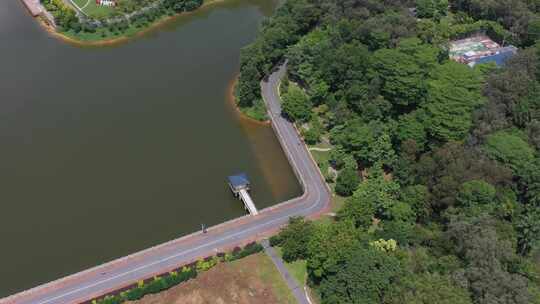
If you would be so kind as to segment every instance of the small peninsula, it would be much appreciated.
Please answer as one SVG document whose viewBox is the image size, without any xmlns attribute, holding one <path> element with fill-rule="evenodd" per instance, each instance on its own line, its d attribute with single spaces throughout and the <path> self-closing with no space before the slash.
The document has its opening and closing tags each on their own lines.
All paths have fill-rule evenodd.
<svg viewBox="0 0 540 304">
<path fill-rule="evenodd" d="M 150 29 L 179 14 L 191 12 L 201 7 L 220 1 L 221 0 L 23 0 L 23 2 L 34 16 L 52 33 L 60 38 L 76 43 L 88 45 L 99 45 L 120 42 Z"/>
</svg>

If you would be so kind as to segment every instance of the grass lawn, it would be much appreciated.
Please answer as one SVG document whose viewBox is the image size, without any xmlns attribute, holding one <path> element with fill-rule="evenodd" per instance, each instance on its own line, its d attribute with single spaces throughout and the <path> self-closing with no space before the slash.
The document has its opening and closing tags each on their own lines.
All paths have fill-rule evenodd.
<svg viewBox="0 0 540 304">
<path fill-rule="evenodd" d="M 315 145 L 309 146 L 313 148 L 325 149 L 329 149 L 333 148 L 333 146 L 325 142 L 320 142 Z"/>
<path fill-rule="evenodd" d="M 332 212 L 336 212 L 340 210 L 343 206 L 344 205 L 347 198 L 336 194 L 334 188 L 335 188 L 335 184 L 330 184 L 331 190 L 332 188 L 332 193 L 331 208 Z"/>
<path fill-rule="evenodd" d="M 263 281 L 272 286 L 274 293 L 278 299 L 279 303 L 296 303 L 294 296 L 279 272 L 275 267 L 271 259 L 265 253 L 261 253 L 256 256 L 259 258 L 258 266 L 256 271 Z M 246 267 L 244 271 L 253 271 L 252 267 Z M 241 260 L 236 262 L 241 263 Z"/>
<path fill-rule="evenodd" d="M 307 261 L 305 260 L 298 260 L 291 263 L 284 262 L 286 267 L 290 273 L 302 287 L 305 283 L 307 279 Z M 280 256 L 282 256 L 282 248 L 280 247 L 274 247 L 279 255 Z"/>
<path fill-rule="evenodd" d="M 95 3 L 96 2 L 91 0 L 91 2 L 83 11 L 90 16 L 96 18 L 100 18 L 112 16 L 115 12 L 116 14 L 116 9 L 112 7 L 110 7 L 100 6 Z"/>
<path fill-rule="evenodd" d="M 109 7 L 97 5 L 95 0 L 72 0 L 78 7 L 82 9 L 82 11 L 91 17 L 97 18 L 108 17 L 112 15 L 117 11 L 114 7 Z"/>
<path fill-rule="evenodd" d="M 318 164 L 327 163 L 329 162 L 330 158 L 330 152 L 328 151 L 322 151 L 312 150 L 310 151 L 313 157 Z"/>
<path fill-rule="evenodd" d="M 196 303 L 225 303 L 248 304 L 254 303 L 261 304 L 295 304 L 296 300 L 270 258 L 265 253 L 260 253 L 229 263 L 221 263 L 208 271 L 199 274 L 196 278 L 181 284 L 170 289 L 156 294 L 146 296 L 138 301 L 127 303 L 148 304 Z"/>
</svg>

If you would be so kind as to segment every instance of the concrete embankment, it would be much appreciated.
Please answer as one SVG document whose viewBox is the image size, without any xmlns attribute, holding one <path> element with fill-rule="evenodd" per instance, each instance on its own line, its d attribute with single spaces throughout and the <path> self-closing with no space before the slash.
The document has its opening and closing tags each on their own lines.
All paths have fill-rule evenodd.
<svg viewBox="0 0 540 304">
<path fill-rule="evenodd" d="M 42 14 L 44 10 L 39 0 L 21 0 L 26 7 L 34 18 Z"/>
</svg>

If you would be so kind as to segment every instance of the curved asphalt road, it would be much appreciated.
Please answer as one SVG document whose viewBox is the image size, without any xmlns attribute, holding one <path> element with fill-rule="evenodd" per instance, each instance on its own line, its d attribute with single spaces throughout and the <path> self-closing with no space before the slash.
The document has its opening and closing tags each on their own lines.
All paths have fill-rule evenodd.
<svg viewBox="0 0 540 304">
<path fill-rule="evenodd" d="M 93 268 L 0 300 L 0 304 L 40 304 L 81 303 L 158 274 L 166 272 L 202 257 L 212 255 L 218 250 L 226 249 L 259 238 L 286 223 L 291 216 L 311 216 L 326 211 L 329 205 L 330 195 L 317 167 L 311 158 L 306 148 L 302 143 L 293 125 L 281 116 L 280 102 L 277 91 L 280 79 L 285 74 L 286 64 L 284 64 L 265 81 L 261 83 L 262 94 L 266 102 L 273 127 L 291 164 L 303 187 L 305 193 L 300 197 L 275 207 L 264 209 L 256 216 L 247 216 L 210 228 L 207 234 L 197 233 L 175 240 Z"/>
</svg>

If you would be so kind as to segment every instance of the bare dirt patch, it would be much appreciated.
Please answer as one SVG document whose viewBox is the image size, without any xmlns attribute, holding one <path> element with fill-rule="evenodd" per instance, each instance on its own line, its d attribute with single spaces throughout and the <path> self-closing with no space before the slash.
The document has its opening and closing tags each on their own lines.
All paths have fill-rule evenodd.
<svg viewBox="0 0 540 304">
<path fill-rule="evenodd" d="M 262 304 L 284 304 L 295 303 L 293 296 L 269 258 L 261 253 L 230 263 L 221 263 L 209 271 L 199 274 L 197 278 L 158 294 L 147 296 L 140 300 L 128 303 L 137 304 L 249 304 L 253 303 Z"/>
</svg>

